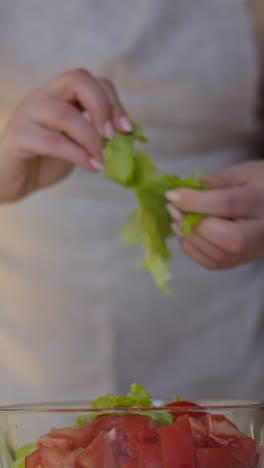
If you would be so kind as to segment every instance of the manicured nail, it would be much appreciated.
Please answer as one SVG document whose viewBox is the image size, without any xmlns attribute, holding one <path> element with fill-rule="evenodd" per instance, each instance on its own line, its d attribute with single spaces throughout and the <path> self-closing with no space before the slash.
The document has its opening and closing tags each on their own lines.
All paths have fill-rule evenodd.
<svg viewBox="0 0 264 468">
<path fill-rule="evenodd" d="M 177 191 L 173 190 L 171 191 L 170 191 L 166 193 L 166 197 L 169 201 L 174 202 L 179 202 L 181 199 L 181 195 Z"/>
<path fill-rule="evenodd" d="M 179 210 L 174 207 L 173 205 L 169 204 L 166 205 L 167 210 L 173 219 L 178 220 L 179 220 L 183 217 L 182 216 Z"/>
<path fill-rule="evenodd" d="M 114 132 L 115 134 L 114 128 L 111 122 L 112 121 L 106 121 L 104 125 L 104 134 L 107 139 L 112 139 L 114 136 Z"/>
<path fill-rule="evenodd" d="M 93 158 L 91 160 L 90 158 L 90 163 L 93 168 L 99 171 L 103 171 L 103 164 L 99 161 Z"/>
<path fill-rule="evenodd" d="M 172 229 L 178 238 L 182 238 L 183 236 L 183 235 L 179 227 L 174 223 L 172 223 L 171 226 Z"/>
<path fill-rule="evenodd" d="M 133 128 L 131 123 L 127 117 L 126 116 L 122 116 L 120 119 L 120 124 L 122 128 L 125 132 L 132 132 Z"/>
</svg>

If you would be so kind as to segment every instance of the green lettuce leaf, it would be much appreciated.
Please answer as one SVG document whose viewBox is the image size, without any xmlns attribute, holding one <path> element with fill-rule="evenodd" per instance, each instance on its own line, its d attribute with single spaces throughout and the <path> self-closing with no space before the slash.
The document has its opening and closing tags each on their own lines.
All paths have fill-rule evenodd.
<svg viewBox="0 0 264 468">
<path fill-rule="evenodd" d="M 146 392 L 144 387 L 136 383 L 135 383 L 130 386 L 130 392 L 125 396 L 121 396 L 111 393 L 107 393 L 95 400 L 90 405 L 90 409 L 96 409 L 101 410 L 105 409 L 130 408 L 154 408 L 152 401 L 152 394 Z M 173 421 L 173 417 L 166 411 L 149 411 L 139 410 L 132 414 L 138 414 L 145 415 L 154 421 L 158 422 L 161 425 L 170 425 Z M 95 419 L 97 417 L 106 413 L 103 411 L 95 411 L 93 414 L 85 415 L 78 417 L 74 426 L 76 428 L 80 427 L 86 421 Z M 116 413 L 114 411 L 110 414 L 120 414 L 120 412 Z"/>
<path fill-rule="evenodd" d="M 132 134 L 123 134 L 117 133 L 112 140 L 106 141 L 105 150 L 105 176 L 122 186 L 133 190 L 137 201 L 137 206 L 121 229 L 121 239 L 128 246 L 140 245 L 143 249 L 144 257 L 141 263 L 142 267 L 150 273 L 157 285 L 165 294 L 169 294 L 168 282 L 171 278 L 169 264 L 171 253 L 167 245 L 168 238 L 173 234 L 171 227 L 171 218 L 166 209 L 166 192 L 175 188 L 183 187 L 200 190 L 209 189 L 201 184 L 201 178 L 200 174 L 192 178 L 182 179 L 175 175 L 161 173 L 144 151 L 135 149 L 136 140 L 143 143 L 147 141 L 140 126 L 134 125 Z M 207 215 L 189 213 L 183 219 L 180 226 L 184 235 L 190 235 L 195 226 Z"/>
<path fill-rule="evenodd" d="M 37 443 L 30 443 L 28 444 L 23 446 L 19 448 L 15 451 L 15 461 L 12 461 L 12 464 L 8 465 L 9 466 L 12 468 L 25 468 L 25 458 L 28 454 L 29 455 L 39 448 L 38 447 Z"/>
<path fill-rule="evenodd" d="M 4 437 L 0 436 L 0 465 L 1 467 L 12 468 L 13 462 L 13 460 L 10 448 L 8 445 L 8 444 Z"/>
<path fill-rule="evenodd" d="M 187 236 L 191 234 L 198 223 L 208 215 L 196 213 L 189 213 L 181 220 L 180 224 L 180 228 L 183 234 Z"/>
</svg>

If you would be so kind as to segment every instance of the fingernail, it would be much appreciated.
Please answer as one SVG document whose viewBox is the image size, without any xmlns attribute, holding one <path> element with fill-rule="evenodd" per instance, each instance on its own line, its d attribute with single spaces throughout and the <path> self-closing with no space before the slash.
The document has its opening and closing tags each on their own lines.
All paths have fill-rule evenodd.
<svg viewBox="0 0 264 468">
<path fill-rule="evenodd" d="M 104 125 L 104 134 L 107 139 L 112 139 L 114 136 L 114 132 L 115 134 L 114 128 L 111 122 L 112 121 L 106 121 Z"/>
<path fill-rule="evenodd" d="M 168 192 L 165 195 L 168 200 L 172 202 L 179 202 L 181 199 L 180 193 L 176 192 L 178 191 L 173 190 Z"/>
<path fill-rule="evenodd" d="M 172 229 L 178 238 L 182 238 L 183 236 L 182 232 L 181 231 L 178 226 L 174 223 L 172 223 L 171 226 Z"/>
<path fill-rule="evenodd" d="M 99 161 L 93 158 L 91 160 L 90 158 L 90 163 L 93 168 L 99 171 L 102 171 L 103 169 L 103 164 Z"/>
<path fill-rule="evenodd" d="M 125 132 L 132 132 L 133 128 L 131 123 L 127 117 L 126 116 L 122 116 L 120 119 L 120 124 L 122 128 Z"/>
<path fill-rule="evenodd" d="M 167 211 L 168 211 L 172 218 L 176 220 L 180 220 L 182 217 L 182 216 L 179 210 L 174 207 L 174 206 L 170 204 L 166 204 Z"/>
</svg>

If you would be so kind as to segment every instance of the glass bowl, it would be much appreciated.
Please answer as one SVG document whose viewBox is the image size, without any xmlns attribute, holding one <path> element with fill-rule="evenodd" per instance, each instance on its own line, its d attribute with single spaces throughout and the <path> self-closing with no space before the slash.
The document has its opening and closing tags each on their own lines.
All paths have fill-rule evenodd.
<svg viewBox="0 0 264 468">
<path fill-rule="evenodd" d="M 0 468 L 25 468 L 25 454 L 29 453 L 26 459 L 26 468 L 245 468 L 264 468 L 264 403 L 256 401 L 212 400 L 196 400 L 200 406 L 184 406 L 166 407 L 162 400 L 154 400 L 155 408 L 134 409 L 116 409 L 90 410 L 88 402 L 72 402 L 56 404 L 20 405 L 0 408 Z M 39 445 L 24 446 L 38 441 Z M 166 421 L 167 415 L 175 421 Z M 81 416 L 79 422 L 76 426 L 76 420 Z M 43 436 L 53 430 L 52 434 Z"/>
</svg>

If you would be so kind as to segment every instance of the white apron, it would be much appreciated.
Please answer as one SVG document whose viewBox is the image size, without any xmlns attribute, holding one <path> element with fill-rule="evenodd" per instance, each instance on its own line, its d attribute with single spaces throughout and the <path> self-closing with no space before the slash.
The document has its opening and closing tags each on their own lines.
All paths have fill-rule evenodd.
<svg viewBox="0 0 264 468">
<path fill-rule="evenodd" d="M 242 397 L 263 397 L 264 314 L 263 262 L 219 273 L 205 271 L 181 253 L 176 240 L 172 240 L 173 296 L 169 299 L 163 297 L 147 274 L 137 269 L 129 253 L 120 243 L 117 232 L 135 202 L 128 192 L 105 180 L 102 175 L 89 175 L 77 169 L 66 181 L 15 204 L 0 206 L 0 404 L 43 400 L 86 399 L 111 390 L 126 391 L 131 382 L 138 381 L 159 395 Z M 196 169 L 209 172 L 255 156 L 250 142 L 254 133 L 258 67 L 251 18 L 244 0 L 67 0 L 1 0 L 0 15 L 0 108 L 2 123 L 18 101 L 31 89 L 63 70 L 81 66 L 114 80 L 132 117 L 143 125 L 151 142 L 148 149 L 163 170 L 182 175 L 192 175 Z"/>
</svg>

